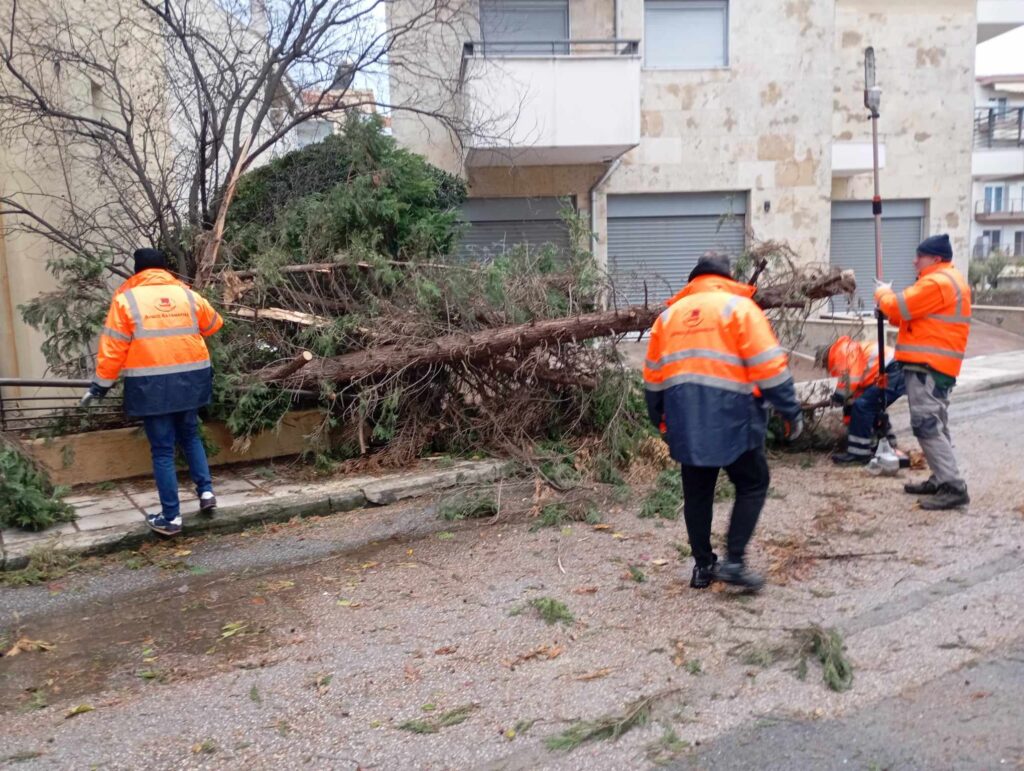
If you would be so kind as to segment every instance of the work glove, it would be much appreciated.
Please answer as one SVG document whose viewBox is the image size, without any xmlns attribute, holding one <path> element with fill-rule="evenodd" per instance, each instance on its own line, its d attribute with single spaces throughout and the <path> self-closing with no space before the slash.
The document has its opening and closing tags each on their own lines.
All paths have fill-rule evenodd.
<svg viewBox="0 0 1024 771">
<path fill-rule="evenodd" d="M 802 414 L 798 414 L 796 418 L 792 420 L 784 420 L 784 436 L 787 442 L 794 442 L 803 433 L 804 423 Z"/>
<path fill-rule="evenodd" d="M 105 396 L 109 389 L 93 383 L 82 397 L 81 397 L 79 405 L 82 408 L 87 408 L 95 401 Z"/>
<path fill-rule="evenodd" d="M 846 402 L 846 397 L 837 391 L 831 395 L 831 402 L 835 407 L 844 406 Z"/>
<path fill-rule="evenodd" d="M 875 294 L 877 295 L 879 291 L 892 291 L 892 282 L 886 282 L 877 278 L 874 280 L 875 288 Z"/>
</svg>

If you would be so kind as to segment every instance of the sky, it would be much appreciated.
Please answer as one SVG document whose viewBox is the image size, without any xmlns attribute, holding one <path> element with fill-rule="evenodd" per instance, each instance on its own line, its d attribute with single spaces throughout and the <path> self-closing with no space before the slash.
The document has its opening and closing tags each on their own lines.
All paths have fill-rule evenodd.
<svg viewBox="0 0 1024 771">
<path fill-rule="evenodd" d="M 976 76 L 995 75 L 1024 74 L 1024 26 L 1016 29 L 978 45 L 976 49 Z"/>
</svg>

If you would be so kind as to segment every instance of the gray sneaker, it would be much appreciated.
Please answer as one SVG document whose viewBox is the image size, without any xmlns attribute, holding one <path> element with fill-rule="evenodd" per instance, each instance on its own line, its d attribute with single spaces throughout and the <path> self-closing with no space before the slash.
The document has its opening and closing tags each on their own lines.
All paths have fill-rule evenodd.
<svg viewBox="0 0 1024 771">
<path fill-rule="evenodd" d="M 760 591 L 765 584 L 765 579 L 755 572 L 746 567 L 744 563 L 727 560 L 714 565 L 714 579 L 724 583 L 744 588 L 752 592 Z"/>
<path fill-rule="evenodd" d="M 199 501 L 199 509 L 200 513 L 212 513 L 215 508 L 216 510 L 217 504 L 216 498 L 213 493 L 208 491 L 201 494 Z"/>
</svg>

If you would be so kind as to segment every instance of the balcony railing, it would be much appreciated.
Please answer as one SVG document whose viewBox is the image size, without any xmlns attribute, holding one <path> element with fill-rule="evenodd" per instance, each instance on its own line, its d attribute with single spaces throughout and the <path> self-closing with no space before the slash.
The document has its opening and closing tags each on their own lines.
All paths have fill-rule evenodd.
<svg viewBox="0 0 1024 771">
<path fill-rule="evenodd" d="M 566 39 L 545 41 L 469 41 L 464 44 L 463 59 L 480 57 L 489 58 L 525 56 L 529 57 L 544 56 L 607 56 L 611 55 L 632 56 L 639 55 L 639 41 L 622 39 Z"/>
<path fill-rule="evenodd" d="M 977 201 L 975 207 L 975 216 L 978 221 L 1019 221 L 1024 220 L 1024 199 L 1011 199 L 1002 201 Z"/>
<path fill-rule="evenodd" d="M 1005 109 L 994 107 L 975 110 L 974 131 L 974 145 L 975 149 L 1024 147 L 1024 108 L 1017 108 Z"/>
</svg>

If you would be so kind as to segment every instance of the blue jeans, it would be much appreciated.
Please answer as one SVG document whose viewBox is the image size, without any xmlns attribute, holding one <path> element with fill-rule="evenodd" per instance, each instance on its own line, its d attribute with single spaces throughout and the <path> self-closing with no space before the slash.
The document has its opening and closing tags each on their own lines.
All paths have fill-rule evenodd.
<svg viewBox="0 0 1024 771">
<path fill-rule="evenodd" d="M 175 456 L 175 445 L 180 446 L 188 463 L 190 475 L 196 486 L 197 495 L 212 491 L 212 481 L 206 454 L 199 435 L 199 422 L 196 409 L 172 414 L 146 416 L 143 418 L 145 432 L 150 443 L 154 474 L 163 514 L 169 517 L 176 517 L 180 512 Z"/>
<path fill-rule="evenodd" d="M 903 369 L 894 363 L 886 368 L 887 388 L 883 390 L 875 386 L 868 387 L 851 405 L 851 416 L 848 435 L 848 452 L 855 455 L 871 455 L 872 451 L 875 422 L 883 407 L 883 397 L 885 406 L 889 406 L 906 393 Z"/>
</svg>

